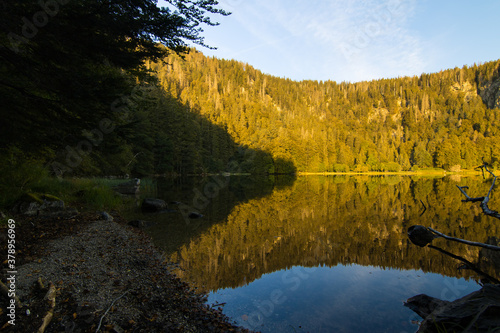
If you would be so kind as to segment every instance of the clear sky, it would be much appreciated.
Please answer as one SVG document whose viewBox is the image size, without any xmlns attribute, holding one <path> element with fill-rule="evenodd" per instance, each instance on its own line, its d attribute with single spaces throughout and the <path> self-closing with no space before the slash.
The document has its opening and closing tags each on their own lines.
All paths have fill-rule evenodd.
<svg viewBox="0 0 500 333">
<path fill-rule="evenodd" d="M 227 17 L 218 17 L 219 26 L 204 28 L 205 42 L 218 50 L 210 50 L 197 47 L 204 54 L 226 59 L 235 59 L 249 64 L 265 73 L 295 80 L 326 80 L 355 82 L 359 81 L 435 72 L 445 69 L 500 59 L 500 30 L 499 26 L 500 0 L 219 0 L 220 7 L 233 13 Z"/>
</svg>

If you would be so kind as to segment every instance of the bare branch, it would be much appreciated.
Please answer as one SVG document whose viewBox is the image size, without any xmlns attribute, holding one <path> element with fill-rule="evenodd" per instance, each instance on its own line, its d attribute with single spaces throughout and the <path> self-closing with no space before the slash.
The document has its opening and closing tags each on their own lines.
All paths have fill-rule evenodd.
<svg viewBox="0 0 500 333">
<path fill-rule="evenodd" d="M 102 322 L 104 318 L 113 306 L 116 301 L 117 301 L 124 296 L 126 295 L 129 290 L 128 290 L 124 292 L 124 293 L 114 300 L 105 312 L 101 317 L 99 323 L 99 324 L 95 332 L 98 333 L 102 324 Z"/>
<path fill-rule="evenodd" d="M 476 242 L 469 241 L 449 236 L 435 230 L 429 227 L 430 228 L 426 228 L 429 230 L 438 236 L 439 236 L 448 240 L 454 241 L 473 246 L 476 246 L 485 248 L 496 251 L 500 251 L 500 247 L 489 244 L 487 244 Z"/>
<path fill-rule="evenodd" d="M 493 172 L 488 169 L 487 163 L 483 161 L 484 163 L 483 165 L 476 167 L 481 169 L 483 172 L 483 178 L 484 176 L 484 169 L 493 176 L 493 181 L 488 192 L 486 196 L 482 197 L 471 198 L 464 190 L 469 187 L 463 185 L 462 187 L 457 185 L 458 188 L 467 199 L 461 200 L 464 202 L 481 202 L 480 206 L 481 206 L 484 214 L 500 219 L 500 213 L 496 211 L 489 209 L 488 205 L 487 205 L 490 199 L 490 195 L 495 185 L 497 177 Z"/>
<path fill-rule="evenodd" d="M 457 187 L 462 193 L 462 194 L 467 198 L 461 201 L 466 202 L 481 202 L 483 201 L 485 197 L 480 197 L 472 198 L 462 189 L 468 189 L 468 186 L 460 186 L 456 185 Z"/>
</svg>

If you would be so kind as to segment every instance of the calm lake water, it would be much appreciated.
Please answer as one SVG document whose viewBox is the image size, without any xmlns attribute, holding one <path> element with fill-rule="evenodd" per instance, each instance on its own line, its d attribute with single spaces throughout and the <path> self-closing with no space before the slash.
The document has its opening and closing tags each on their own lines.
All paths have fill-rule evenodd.
<svg viewBox="0 0 500 333">
<path fill-rule="evenodd" d="M 130 213 L 134 216 L 158 223 L 148 230 L 159 247 L 163 248 L 171 259 L 179 263 L 178 275 L 209 294 L 208 304 L 219 304 L 227 315 L 239 325 L 262 332 L 416 332 L 419 317 L 402 304 L 409 298 L 422 293 L 445 300 L 460 298 L 480 288 L 481 277 L 471 270 L 461 269 L 462 263 L 434 249 L 415 246 L 407 238 L 407 228 L 418 223 L 456 237 L 482 242 L 491 241 L 491 236 L 500 236 L 500 226 L 497 220 L 483 215 L 478 204 L 461 203 L 462 196 L 456 185 L 469 186 L 468 193 L 472 196 L 481 196 L 487 193 L 492 180 L 479 177 L 457 177 L 432 178 L 401 176 L 308 176 L 282 178 L 228 177 L 214 177 L 147 181 L 142 191 L 167 201 L 180 201 L 181 205 L 169 205 L 171 212 L 146 215 Z M 436 238 L 433 245 L 477 264 L 482 269 L 498 279 L 500 274 L 489 263 L 489 255 L 482 250 Z M 205 215 L 199 219 L 186 218 L 191 210 Z M 495 192 L 489 206 L 495 210 Z"/>
</svg>

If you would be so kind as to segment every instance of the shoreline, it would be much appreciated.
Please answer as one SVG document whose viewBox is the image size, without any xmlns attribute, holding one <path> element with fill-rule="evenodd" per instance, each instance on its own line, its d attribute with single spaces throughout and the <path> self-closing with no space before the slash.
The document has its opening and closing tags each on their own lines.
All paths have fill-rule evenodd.
<svg viewBox="0 0 500 333">
<path fill-rule="evenodd" d="M 24 305 L 16 310 L 16 326 L 8 325 L 7 308 L 8 300 L 2 297 L 1 301 L 2 313 L 1 332 L 37 332 L 50 306 L 45 298 L 50 282 L 55 286 L 56 293 L 53 317 L 45 332 L 95 332 L 99 328 L 99 332 L 249 332 L 233 324 L 222 312 L 221 308 L 213 308 L 206 304 L 206 297 L 178 278 L 170 270 L 171 264 L 165 261 L 164 255 L 153 244 L 150 236 L 142 231 L 127 225 L 125 220 L 115 211 L 113 221 L 100 220 L 98 213 L 81 213 L 69 220 L 50 218 L 19 216 L 14 217 L 19 227 L 17 231 L 18 255 L 16 294 Z M 6 282 L 5 262 L 2 266 L 2 282 Z M 2 263 L 7 252 L 2 244 Z M 42 285 L 38 282 L 41 277 Z"/>
</svg>

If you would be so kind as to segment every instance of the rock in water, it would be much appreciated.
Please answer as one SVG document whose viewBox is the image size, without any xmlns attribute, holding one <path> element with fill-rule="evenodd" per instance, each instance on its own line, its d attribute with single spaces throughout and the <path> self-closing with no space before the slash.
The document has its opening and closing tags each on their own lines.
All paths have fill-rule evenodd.
<svg viewBox="0 0 500 333">
<path fill-rule="evenodd" d="M 202 218 L 203 216 L 202 214 L 194 212 L 190 212 L 188 215 L 189 218 L 193 219 Z"/>
<path fill-rule="evenodd" d="M 448 301 L 444 301 L 424 294 L 420 294 L 410 298 L 403 304 L 412 310 L 417 313 L 420 317 L 425 318 L 433 312 L 436 308 L 441 307 L 449 303 Z"/>
<path fill-rule="evenodd" d="M 143 212 L 158 212 L 167 208 L 167 205 L 165 201 L 160 199 L 146 198 L 143 202 L 141 208 Z"/>
<path fill-rule="evenodd" d="M 128 224 L 134 227 L 139 228 L 146 228 L 154 225 L 155 223 L 150 221 L 140 220 L 133 220 L 129 222 L 128 223 Z"/>
</svg>

